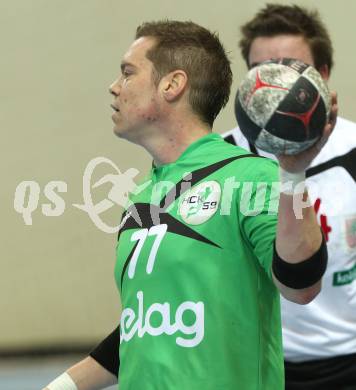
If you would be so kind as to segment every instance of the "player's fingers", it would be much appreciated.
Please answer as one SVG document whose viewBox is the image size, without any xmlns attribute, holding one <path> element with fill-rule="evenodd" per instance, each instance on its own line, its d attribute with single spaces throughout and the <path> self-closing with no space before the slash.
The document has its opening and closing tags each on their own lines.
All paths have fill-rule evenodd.
<svg viewBox="0 0 356 390">
<path fill-rule="evenodd" d="M 333 128 L 335 127 L 338 111 L 338 106 L 337 93 L 335 92 L 331 92 L 331 106 L 328 121 L 333 127 Z"/>
<path fill-rule="evenodd" d="M 337 98 L 337 94 L 334 90 L 332 93 L 331 91 L 331 106 L 327 124 L 325 126 L 322 137 L 320 139 L 316 144 L 315 147 L 319 152 L 326 143 L 332 132 L 335 127 L 337 118 L 338 111 Z"/>
<path fill-rule="evenodd" d="M 324 129 L 324 131 L 322 136 L 315 145 L 315 148 L 319 151 L 322 149 L 328 140 L 335 126 L 335 123 L 337 122 L 329 123 L 331 122 L 327 123 Z"/>
<path fill-rule="evenodd" d="M 335 91 L 332 91 L 330 92 L 331 102 L 332 107 L 333 105 L 337 104 L 337 92 Z"/>
</svg>

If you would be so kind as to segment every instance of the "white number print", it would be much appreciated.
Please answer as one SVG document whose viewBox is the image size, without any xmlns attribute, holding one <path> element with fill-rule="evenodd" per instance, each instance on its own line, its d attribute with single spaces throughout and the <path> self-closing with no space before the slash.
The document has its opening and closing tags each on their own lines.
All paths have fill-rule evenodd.
<svg viewBox="0 0 356 390">
<path fill-rule="evenodd" d="M 158 250 L 163 238 L 167 231 L 167 224 L 162 224 L 154 226 L 149 229 L 141 229 L 132 234 L 131 239 L 132 242 L 138 241 L 137 245 L 130 261 L 128 269 L 128 276 L 131 280 L 134 277 L 137 263 L 140 253 L 148 236 L 157 236 L 152 246 L 148 259 L 146 269 L 147 274 L 151 274 L 153 270 L 156 257 Z"/>
</svg>

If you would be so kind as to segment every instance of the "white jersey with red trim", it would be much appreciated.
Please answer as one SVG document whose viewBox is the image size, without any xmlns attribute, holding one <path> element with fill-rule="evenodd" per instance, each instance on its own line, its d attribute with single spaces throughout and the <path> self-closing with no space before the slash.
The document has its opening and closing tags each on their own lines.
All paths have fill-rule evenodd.
<svg viewBox="0 0 356 390">
<path fill-rule="evenodd" d="M 327 241 L 329 257 L 328 267 L 323 279 L 321 292 L 310 304 L 303 306 L 290 302 L 282 298 L 282 310 L 283 336 L 285 359 L 294 362 L 313 360 L 335 356 L 356 353 L 356 124 L 339 117 L 335 128 L 327 143 L 312 163 L 307 172 L 307 184 L 310 197 L 313 202 L 319 223 L 323 230 Z M 234 143 L 247 149 L 251 149 L 248 142 L 239 129 L 236 128 L 222 135 L 229 142 Z M 272 158 L 275 156 L 257 149 L 258 154 Z"/>
</svg>

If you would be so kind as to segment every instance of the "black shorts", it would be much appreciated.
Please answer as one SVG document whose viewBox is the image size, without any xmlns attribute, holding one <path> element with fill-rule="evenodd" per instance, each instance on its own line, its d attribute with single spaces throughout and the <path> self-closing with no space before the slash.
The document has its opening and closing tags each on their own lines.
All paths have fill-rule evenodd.
<svg viewBox="0 0 356 390">
<path fill-rule="evenodd" d="M 345 355 L 324 359 L 297 363 L 285 362 L 285 372 L 286 390 L 356 390 L 356 352 L 355 354 Z"/>
</svg>

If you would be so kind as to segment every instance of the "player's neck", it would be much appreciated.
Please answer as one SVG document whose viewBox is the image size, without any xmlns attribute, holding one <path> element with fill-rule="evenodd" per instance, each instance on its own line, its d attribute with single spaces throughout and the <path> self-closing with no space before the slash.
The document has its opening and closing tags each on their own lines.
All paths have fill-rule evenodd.
<svg viewBox="0 0 356 390">
<path fill-rule="evenodd" d="M 165 127 L 160 131 L 155 134 L 155 137 L 152 137 L 145 142 L 142 146 L 148 151 L 153 158 L 155 166 L 158 166 L 171 163 L 177 160 L 184 151 L 193 143 L 202 137 L 210 133 L 212 129 L 207 124 L 203 123 L 199 120 L 194 119 L 189 121 L 180 121 L 173 126 L 169 127 Z"/>
</svg>

